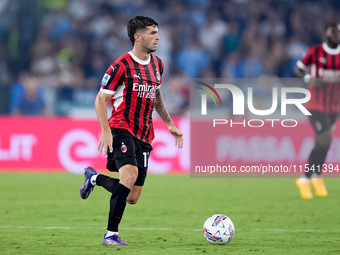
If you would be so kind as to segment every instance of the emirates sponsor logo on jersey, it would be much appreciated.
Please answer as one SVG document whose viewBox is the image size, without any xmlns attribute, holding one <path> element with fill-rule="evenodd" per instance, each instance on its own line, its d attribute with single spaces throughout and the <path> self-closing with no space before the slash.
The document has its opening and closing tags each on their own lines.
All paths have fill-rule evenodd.
<svg viewBox="0 0 340 255">
<path fill-rule="evenodd" d="M 155 95 L 156 87 L 148 84 L 143 84 L 133 83 L 133 91 L 137 91 L 138 92 L 137 95 L 138 97 L 149 98 L 155 98 Z"/>
<path fill-rule="evenodd" d="M 318 72 L 319 77 L 323 78 L 324 81 L 329 82 L 339 82 L 340 80 L 340 71 L 331 69 L 331 70 L 320 68 L 319 67 Z"/>
</svg>

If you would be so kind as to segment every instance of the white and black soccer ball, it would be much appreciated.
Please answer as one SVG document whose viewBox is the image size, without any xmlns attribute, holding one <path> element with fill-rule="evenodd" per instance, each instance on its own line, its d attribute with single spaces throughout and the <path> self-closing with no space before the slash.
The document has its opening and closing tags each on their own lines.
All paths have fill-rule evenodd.
<svg viewBox="0 0 340 255">
<path fill-rule="evenodd" d="M 226 244 L 231 241 L 235 233 L 235 230 L 234 225 L 230 218 L 225 215 L 221 214 L 215 214 L 208 218 L 205 222 L 203 226 L 203 234 L 205 238 L 209 243 L 214 244 Z"/>
</svg>

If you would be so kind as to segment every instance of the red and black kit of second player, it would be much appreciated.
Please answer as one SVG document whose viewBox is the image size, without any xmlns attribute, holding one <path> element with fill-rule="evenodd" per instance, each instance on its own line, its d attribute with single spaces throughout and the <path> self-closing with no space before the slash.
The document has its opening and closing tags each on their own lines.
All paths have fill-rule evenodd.
<svg viewBox="0 0 340 255">
<path fill-rule="evenodd" d="M 162 60 L 151 53 L 149 60 L 143 61 L 139 59 L 130 51 L 119 58 L 109 67 L 104 76 L 101 83 L 101 92 L 113 95 L 111 100 L 113 108 L 111 116 L 109 120 L 109 124 L 111 128 L 125 129 L 142 141 L 150 144 L 154 138 L 154 132 L 152 120 L 152 115 L 156 93 L 156 90 L 160 88 L 162 80 L 163 66 Z"/>
<path fill-rule="evenodd" d="M 309 74 L 314 78 L 321 78 L 324 82 L 323 86 L 317 87 L 312 85 L 309 89 L 311 93 L 311 100 L 306 103 L 306 108 L 311 110 L 328 113 L 335 113 L 339 112 L 340 108 L 340 45 L 335 49 L 330 48 L 326 43 L 324 43 L 317 46 L 310 48 L 307 52 L 303 59 L 297 63 L 298 67 L 305 70 L 309 66 Z"/>
</svg>

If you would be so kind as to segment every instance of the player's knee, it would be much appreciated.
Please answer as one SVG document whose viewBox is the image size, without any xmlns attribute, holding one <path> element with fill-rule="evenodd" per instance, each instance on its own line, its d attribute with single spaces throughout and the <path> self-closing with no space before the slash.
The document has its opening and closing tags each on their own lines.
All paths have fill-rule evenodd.
<svg viewBox="0 0 340 255">
<path fill-rule="evenodd" d="M 121 183 L 131 189 L 132 189 L 133 186 L 137 178 L 137 175 L 130 174 L 132 175 L 124 176 L 126 177 L 122 179 L 121 177 L 120 181 Z"/>
<path fill-rule="evenodd" d="M 138 174 L 137 174 L 131 173 L 133 174 L 128 175 L 125 179 L 130 183 L 134 184 L 136 182 Z"/>
<path fill-rule="evenodd" d="M 131 189 L 132 189 L 133 186 L 137 179 L 138 174 L 138 170 L 136 166 L 134 166 L 128 165 L 130 166 L 125 166 L 121 169 L 120 170 L 120 183 L 121 183 L 127 187 Z"/>
</svg>

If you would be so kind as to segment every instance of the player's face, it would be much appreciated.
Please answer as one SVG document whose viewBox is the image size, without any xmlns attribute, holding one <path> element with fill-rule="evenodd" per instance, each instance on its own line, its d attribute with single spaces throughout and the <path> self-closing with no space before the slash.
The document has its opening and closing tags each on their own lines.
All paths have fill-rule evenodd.
<svg viewBox="0 0 340 255">
<path fill-rule="evenodd" d="M 141 45 L 144 50 L 149 53 L 156 51 L 157 47 L 158 41 L 160 38 L 158 34 L 158 27 L 154 26 L 148 26 L 146 30 L 144 30 L 141 34 Z"/>
<path fill-rule="evenodd" d="M 332 44 L 337 45 L 340 43 L 340 31 L 338 27 L 335 26 L 333 27 L 328 28 L 327 32 L 327 36 L 329 40 Z"/>
</svg>

